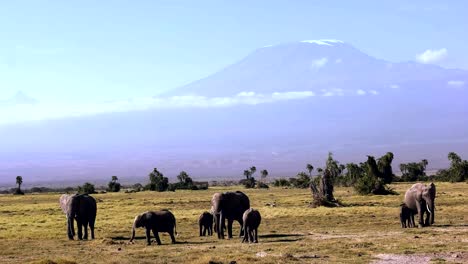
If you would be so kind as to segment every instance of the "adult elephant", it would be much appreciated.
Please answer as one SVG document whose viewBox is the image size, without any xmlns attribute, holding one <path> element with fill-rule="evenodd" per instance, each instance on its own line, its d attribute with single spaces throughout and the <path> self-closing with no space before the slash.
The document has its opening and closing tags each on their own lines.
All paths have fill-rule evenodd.
<svg viewBox="0 0 468 264">
<path fill-rule="evenodd" d="M 65 194 L 60 197 L 60 205 L 67 218 L 67 227 L 68 239 L 73 240 L 75 235 L 74 224 L 75 219 L 77 223 L 78 233 L 78 240 L 88 239 L 88 224 L 90 229 L 92 239 L 95 239 L 94 232 L 94 226 L 97 212 L 97 208 L 96 201 L 93 197 L 86 194 L 82 194 L 70 195 Z M 84 238 L 83 235 L 83 227 L 84 229 Z"/>
<path fill-rule="evenodd" d="M 433 182 L 427 186 L 421 183 L 416 183 L 410 188 L 406 191 L 405 195 L 404 202 L 409 209 L 418 214 L 418 227 L 428 226 L 434 223 L 435 210 L 435 206 L 436 188 Z M 426 217 L 425 221 L 423 221 L 424 213 L 426 213 Z"/>
<path fill-rule="evenodd" d="M 213 214 L 215 217 L 216 224 L 215 227 L 219 239 L 224 239 L 224 224 L 226 219 L 228 223 L 227 224 L 228 238 L 232 238 L 232 225 L 234 220 L 238 221 L 241 229 L 240 236 L 242 236 L 243 230 L 243 214 L 246 210 L 250 208 L 250 201 L 247 195 L 239 191 L 233 192 L 215 193 L 212 198 L 211 202 Z"/>
</svg>

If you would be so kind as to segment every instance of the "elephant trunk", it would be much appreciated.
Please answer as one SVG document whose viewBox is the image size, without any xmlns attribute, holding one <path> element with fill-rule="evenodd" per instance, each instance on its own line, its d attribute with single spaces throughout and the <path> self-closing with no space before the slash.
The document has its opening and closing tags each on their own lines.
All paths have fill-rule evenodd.
<svg viewBox="0 0 468 264">
<path fill-rule="evenodd" d="M 430 223 L 431 225 L 434 224 L 435 210 L 434 201 L 429 201 L 431 202 L 427 203 L 427 208 L 430 214 Z"/>
</svg>

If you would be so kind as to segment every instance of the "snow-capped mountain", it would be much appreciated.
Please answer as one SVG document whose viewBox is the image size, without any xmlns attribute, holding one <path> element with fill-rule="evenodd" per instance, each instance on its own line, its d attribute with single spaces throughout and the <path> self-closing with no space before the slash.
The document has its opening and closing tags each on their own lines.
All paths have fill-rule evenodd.
<svg viewBox="0 0 468 264">
<path fill-rule="evenodd" d="M 170 94 L 192 94 L 212 96 L 231 96 L 243 92 L 254 91 L 258 93 L 267 93 L 289 91 L 312 91 L 318 95 L 361 95 L 365 93 L 374 93 L 394 88 L 402 88 L 411 89 L 418 82 L 430 82 L 437 83 L 442 89 L 457 84 L 468 83 L 468 71 L 445 69 L 434 65 L 422 64 L 415 62 L 390 62 L 374 58 L 358 50 L 351 45 L 339 40 L 306 40 L 297 42 L 275 45 L 271 45 L 258 49 L 240 61 L 210 76 L 170 92 Z"/>
</svg>

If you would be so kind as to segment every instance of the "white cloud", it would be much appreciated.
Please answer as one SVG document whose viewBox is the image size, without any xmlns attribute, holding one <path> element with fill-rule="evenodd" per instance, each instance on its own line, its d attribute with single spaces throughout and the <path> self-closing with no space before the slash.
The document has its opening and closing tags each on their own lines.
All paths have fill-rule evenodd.
<svg viewBox="0 0 468 264">
<path fill-rule="evenodd" d="M 49 104 L 21 105 L 12 105 L 0 107 L 0 124 L 15 123 L 29 121 L 36 121 L 95 115 L 97 114 L 123 112 L 156 109 L 193 108 L 211 108 L 230 107 L 238 105 L 255 105 L 290 100 L 297 100 L 315 96 L 315 93 L 311 91 L 294 91 L 290 92 L 276 92 L 269 94 L 261 94 L 253 92 L 242 92 L 236 95 L 229 97 L 209 97 L 193 95 L 162 97 L 137 98 L 129 100 L 76 105 L 64 104 L 51 105 Z"/>
<path fill-rule="evenodd" d="M 441 48 L 443 49 L 435 50 L 428 49 L 422 53 L 417 55 L 416 58 L 416 60 L 422 63 L 436 63 L 446 58 L 448 54 L 448 52 L 446 48 Z"/>
<path fill-rule="evenodd" d="M 452 81 L 448 81 L 447 83 L 449 86 L 460 87 L 465 85 L 465 82 L 464 81 L 454 80 L 450 80 Z"/>
<path fill-rule="evenodd" d="M 323 94 L 321 95 L 326 97 L 333 96 L 343 96 L 344 94 L 344 90 L 340 88 L 335 88 L 331 89 L 323 89 L 321 90 Z"/>
<path fill-rule="evenodd" d="M 397 84 L 393 84 L 388 86 L 393 89 L 397 89 L 401 87 Z"/>
<path fill-rule="evenodd" d="M 311 66 L 312 68 L 316 68 L 317 69 L 322 67 L 326 65 L 328 61 L 328 58 L 324 57 L 323 58 L 317 59 L 312 61 Z"/>
<path fill-rule="evenodd" d="M 370 90 L 369 93 L 373 95 L 377 95 L 378 93 L 378 91 L 374 90 Z"/>
<path fill-rule="evenodd" d="M 340 58 L 339 58 L 335 60 L 335 63 L 338 64 L 342 63 L 342 59 Z"/>
<path fill-rule="evenodd" d="M 359 91 L 358 89 L 356 93 L 359 95 L 365 95 L 366 93 L 367 92 L 361 89 L 359 89 Z"/>
</svg>

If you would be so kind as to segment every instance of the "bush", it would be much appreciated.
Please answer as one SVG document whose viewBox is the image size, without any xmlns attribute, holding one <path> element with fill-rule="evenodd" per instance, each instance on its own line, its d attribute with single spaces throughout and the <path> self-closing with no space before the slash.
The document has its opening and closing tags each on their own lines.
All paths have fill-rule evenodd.
<svg viewBox="0 0 468 264">
<path fill-rule="evenodd" d="M 261 182 L 257 182 L 256 187 L 260 189 L 267 189 L 270 187 L 265 183 Z"/>
<path fill-rule="evenodd" d="M 256 183 L 256 182 L 255 178 L 251 177 L 247 179 L 243 179 L 239 181 L 239 184 L 244 185 L 245 188 L 254 188 Z"/>
<path fill-rule="evenodd" d="M 12 194 L 17 195 L 24 195 L 24 193 L 20 188 L 16 188 L 15 192 Z"/>
<path fill-rule="evenodd" d="M 78 193 L 83 194 L 92 194 L 96 193 L 94 185 L 88 182 L 87 182 L 82 186 L 78 186 Z"/>
<path fill-rule="evenodd" d="M 121 188 L 121 184 L 119 182 L 115 182 L 111 181 L 110 183 L 109 181 L 108 188 L 106 190 L 109 192 L 119 192 Z"/>
<path fill-rule="evenodd" d="M 281 179 L 276 179 L 273 181 L 273 185 L 276 187 L 285 187 L 290 186 L 290 182 L 287 179 L 283 178 L 279 178 Z"/>
</svg>

